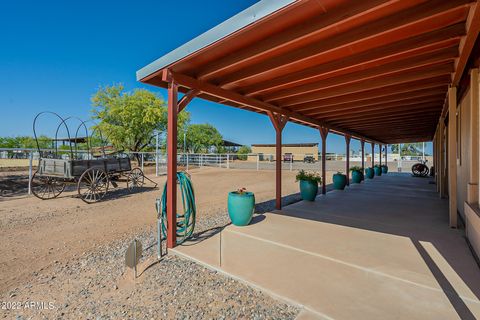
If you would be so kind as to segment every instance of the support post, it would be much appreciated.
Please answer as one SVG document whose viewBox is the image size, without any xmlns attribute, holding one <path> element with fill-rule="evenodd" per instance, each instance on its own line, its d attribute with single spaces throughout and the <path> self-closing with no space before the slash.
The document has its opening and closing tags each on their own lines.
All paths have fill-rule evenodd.
<svg viewBox="0 0 480 320">
<path fill-rule="evenodd" d="M 385 163 L 384 163 L 387 168 L 388 168 L 388 150 L 387 152 L 388 148 L 388 144 L 386 144 L 385 147 Z"/>
<path fill-rule="evenodd" d="M 366 173 L 365 172 L 365 141 L 363 139 L 360 141 L 361 145 L 361 160 L 362 174 Z"/>
<path fill-rule="evenodd" d="M 349 185 L 350 179 L 350 146 L 351 136 L 349 135 L 345 135 L 346 149 L 346 168 L 347 186 Z"/>
<path fill-rule="evenodd" d="M 372 149 L 371 164 L 372 169 L 373 169 L 375 162 L 374 163 L 374 158 L 375 154 L 374 153 L 375 147 L 375 143 L 372 142 L 371 145 Z"/>
<path fill-rule="evenodd" d="M 379 144 L 379 165 L 382 166 L 382 149 L 383 145 Z"/>
<path fill-rule="evenodd" d="M 446 198 L 445 187 L 446 180 L 445 179 L 445 165 L 446 155 L 445 132 L 445 119 L 442 115 L 442 117 L 440 117 L 439 130 L 439 167 L 438 169 L 440 198 Z"/>
<path fill-rule="evenodd" d="M 182 111 L 192 99 L 200 93 L 200 91 L 193 89 L 186 94 L 179 102 L 178 97 L 178 85 L 175 81 L 170 70 L 164 70 L 162 77 L 163 80 L 168 83 L 167 132 L 167 194 L 166 198 L 167 202 L 167 248 L 173 248 L 176 244 L 176 229 L 177 225 L 176 220 L 176 216 L 177 212 L 176 208 L 177 204 L 177 145 L 178 141 L 177 130 L 177 121 L 178 113 Z"/>
<path fill-rule="evenodd" d="M 469 119 L 470 125 L 469 154 L 470 157 L 469 162 L 470 167 L 469 170 L 469 182 L 467 186 L 467 202 L 471 204 L 478 203 L 479 201 L 479 124 L 480 93 L 479 82 L 479 68 L 470 69 L 470 99 L 471 103 Z"/>
<path fill-rule="evenodd" d="M 327 136 L 329 131 L 328 128 L 323 127 L 319 127 L 319 129 L 322 141 L 322 154 L 321 158 L 322 176 L 322 194 L 326 194 L 326 142 Z"/>
<path fill-rule="evenodd" d="M 449 111 L 448 132 L 448 181 L 449 203 L 449 219 L 451 228 L 457 228 L 457 139 L 456 111 L 457 109 L 457 87 L 450 87 L 448 91 L 448 107 Z"/>
<path fill-rule="evenodd" d="M 288 117 L 283 115 L 272 112 L 268 112 L 268 114 L 276 132 L 276 192 L 276 209 L 281 209 L 281 201 L 282 193 L 281 195 L 282 172 L 281 168 L 282 164 L 281 162 L 282 150 L 282 132 L 288 120 Z"/>
<path fill-rule="evenodd" d="M 171 80 L 168 84 L 168 110 L 167 121 L 168 119 L 167 128 L 167 248 L 173 248 L 176 244 L 176 211 L 177 199 L 176 195 L 177 191 L 177 117 L 178 111 L 177 107 L 178 99 L 177 97 L 178 93 L 178 87 L 176 83 Z"/>
</svg>

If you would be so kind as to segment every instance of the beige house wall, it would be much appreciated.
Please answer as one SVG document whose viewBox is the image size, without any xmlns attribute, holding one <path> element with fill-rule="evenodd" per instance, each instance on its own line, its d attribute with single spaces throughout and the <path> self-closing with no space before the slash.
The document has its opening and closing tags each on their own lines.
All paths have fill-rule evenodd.
<svg viewBox="0 0 480 320">
<path fill-rule="evenodd" d="M 480 82 L 478 78 L 478 70 L 472 68 L 471 73 L 470 85 L 458 107 L 457 112 L 457 125 L 459 126 L 457 132 L 457 183 L 456 195 L 449 194 L 449 197 L 457 197 L 457 205 L 458 211 L 465 222 L 466 235 L 470 244 L 477 256 L 480 256 L 480 212 L 478 200 L 479 195 L 473 193 L 478 193 L 478 182 L 480 178 L 478 170 L 479 160 L 480 155 L 478 146 L 480 137 L 478 125 L 480 121 L 479 111 L 480 107 Z"/>
<path fill-rule="evenodd" d="M 465 219 L 464 204 L 467 200 L 467 186 L 469 181 L 470 167 L 470 138 L 471 134 L 470 127 L 470 111 L 471 107 L 470 98 L 470 89 L 469 89 L 460 103 L 457 110 L 457 126 L 458 124 L 457 133 L 457 197 L 457 209 L 463 219 Z"/>
<path fill-rule="evenodd" d="M 294 156 L 294 161 L 303 161 L 305 155 L 312 155 L 317 162 L 318 160 L 318 145 L 315 145 L 311 147 L 304 147 L 282 146 L 282 157 L 287 153 L 292 153 Z M 273 161 L 275 160 L 275 146 L 252 146 L 252 154 L 264 154 L 265 158 L 264 160 L 270 159 Z M 249 156 L 249 160 L 256 161 L 256 155 L 252 155 L 254 156 Z"/>
</svg>

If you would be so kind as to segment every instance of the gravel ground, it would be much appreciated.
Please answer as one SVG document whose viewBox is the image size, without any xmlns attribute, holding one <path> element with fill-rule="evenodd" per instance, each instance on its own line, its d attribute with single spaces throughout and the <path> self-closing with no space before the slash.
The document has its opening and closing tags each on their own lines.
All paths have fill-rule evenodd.
<svg viewBox="0 0 480 320">
<path fill-rule="evenodd" d="M 11 303 L 18 303 L 19 310 L 1 310 L 2 318 L 9 319 L 70 319 L 74 318 L 89 319 L 293 319 L 299 314 L 299 309 L 274 299 L 237 281 L 185 259 L 171 255 L 165 256 L 161 262 L 156 263 L 156 246 L 147 247 L 155 242 L 155 229 L 148 229 L 139 234 L 127 236 L 74 259 L 66 263 L 56 262 L 53 267 L 34 273 L 35 281 L 9 291 L 6 296 L 0 298 L 1 303 L 9 302 L 12 309 Z M 139 269 L 140 277 L 134 282 L 133 276 L 124 266 L 124 256 L 126 248 L 134 237 L 142 242 L 145 249 Z M 197 222 L 196 233 L 227 225 L 229 221 L 226 212 L 219 212 Z M 265 212 L 273 209 L 273 201 L 261 203 L 257 208 L 257 212 Z M 295 194 L 284 199 L 285 204 L 299 201 L 299 195 Z M 37 301 L 37 305 L 27 309 L 25 304 Z"/>
</svg>

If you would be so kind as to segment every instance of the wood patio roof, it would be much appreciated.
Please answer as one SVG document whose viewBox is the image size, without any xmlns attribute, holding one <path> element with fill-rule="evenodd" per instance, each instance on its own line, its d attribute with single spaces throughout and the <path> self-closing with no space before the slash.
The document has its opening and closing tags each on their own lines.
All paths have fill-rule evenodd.
<svg viewBox="0 0 480 320">
<path fill-rule="evenodd" d="M 480 29 L 480 3 L 472 0 L 368 0 L 361 1 L 333 0 L 269 1 L 264 0 L 161 58 L 137 72 L 138 81 L 165 88 L 171 79 L 178 83 L 180 92 L 187 93 L 186 101 L 194 96 L 231 106 L 263 113 L 271 111 L 289 116 L 291 121 L 313 127 L 324 126 L 335 132 L 378 143 L 393 143 L 431 140 L 445 104 L 448 87 L 458 85 Z"/>
</svg>

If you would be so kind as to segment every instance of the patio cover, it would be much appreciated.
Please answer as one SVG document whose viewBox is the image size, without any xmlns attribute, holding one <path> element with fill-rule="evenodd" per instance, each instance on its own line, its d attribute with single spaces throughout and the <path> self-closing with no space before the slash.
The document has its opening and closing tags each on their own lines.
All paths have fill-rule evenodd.
<svg viewBox="0 0 480 320">
<path fill-rule="evenodd" d="M 458 85 L 480 28 L 480 6 L 476 0 L 367 0 L 363 1 L 333 0 L 273 1 L 263 0 L 136 72 L 138 81 L 165 88 L 172 79 L 178 84 L 180 92 L 187 93 L 186 101 L 196 96 L 212 101 L 261 113 L 272 112 L 288 116 L 291 121 L 316 128 L 323 126 L 334 132 L 376 143 L 394 143 L 432 140 L 440 115 L 446 112 L 446 99 L 448 87 Z M 174 34 L 174 26 L 166 26 L 165 30 Z"/>
</svg>

